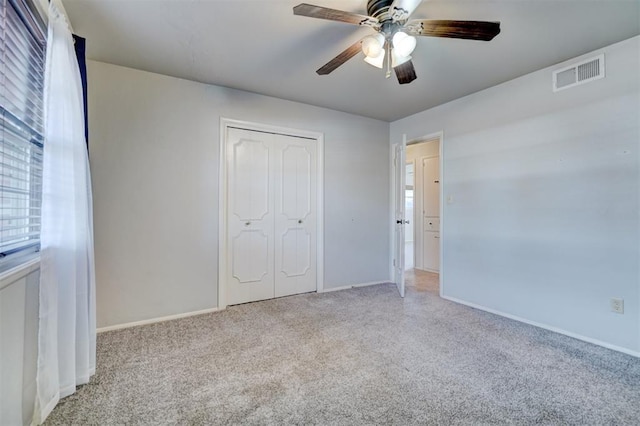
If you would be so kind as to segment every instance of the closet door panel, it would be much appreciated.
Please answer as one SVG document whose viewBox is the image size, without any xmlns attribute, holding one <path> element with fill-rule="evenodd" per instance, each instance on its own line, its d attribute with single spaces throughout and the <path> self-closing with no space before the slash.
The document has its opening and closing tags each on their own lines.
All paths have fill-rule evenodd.
<svg viewBox="0 0 640 426">
<path fill-rule="evenodd" d="M 228 274 L 229 304 L 235 304 L 266 299 L 274 297 L 273 249 L 274 245 L 273 162 L 274 136 L 269 134 L 229 128 L 227 152 L 228 152 L 228 206 L 227 215 L 229 228 L 228 232 L 227 249 L 229 263 L 227 267 Z"/>
<path fill-rule="evenodd" d="M 287 136 L 277 136 L 275 147 L 275 177 L 276 181 L 275 196 L 276 215 L 275 228 L 275 293 L 276 297 L 315 291 L 316 286 L 316 141 Z"/>
<path fill-rule="evenodd" d="M 440 213 L 440 194 L 439 171 L 439 157 L 426 158 L 423 163 L 423 189 L 424 217 L 439 217 Z"/>
</svg>

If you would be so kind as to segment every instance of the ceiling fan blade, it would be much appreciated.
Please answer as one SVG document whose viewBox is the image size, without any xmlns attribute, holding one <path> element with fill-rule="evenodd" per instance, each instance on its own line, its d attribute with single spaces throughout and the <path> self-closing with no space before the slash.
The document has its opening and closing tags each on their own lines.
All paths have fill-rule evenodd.
<svg viewBox="0 0 640 426">
<path fill-rule="evenodd" d="M 396 74 L 399 84 L 406 84 L 410 83 L 416 79 L 417 77 L 414 66 L 411 60 L 404 63 L 395 67 L 394 70 Z"/>
<path fill-rule="evenodd" d="M 405 26 L 406 30 L 412 35 L 453 38 L 487 41 L 491 40 L 500 33 L 500 22 L 474 21 L 444 20 L 428 20 L 411 20 Z"/>
<path fill-rule="evenodd" d="M 349 47 L 342 52 L 322 67 L 315 72 L 320 75 L 325 75 L 329 74 L 342 65 L 361 51 L 361 47 L 362 39 Z"/>
<path fill-rule="evenodd" d="M 302 3 L 293 8 L 294 15 L 305 16 L 315 18 L 349 23 L 351 24 L 371 26 L 374 27 L 378 25 L 378 20 L 372 17 L 334 9 Z"/>
<path fill-rule="evenodd" d="M 389 15 L 393 20 L 395 22 L 401 21 L 405 21 L 412 15 L 415 10 L 420 4 L 423 0 L 395 0 L 389 8 Z"/>
</svg>

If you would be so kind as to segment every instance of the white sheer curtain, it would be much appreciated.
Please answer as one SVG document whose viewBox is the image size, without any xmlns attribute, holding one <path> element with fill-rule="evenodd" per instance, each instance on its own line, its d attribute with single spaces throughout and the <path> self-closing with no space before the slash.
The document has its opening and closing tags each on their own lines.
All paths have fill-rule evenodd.
<svg viewBox="0 0 640 426">
<path fill-rule="evenodd" d="M 37 384 L 37 391 L 33 424 L 41 424 L 61 398 L 74 393 L 77 385 L 87 383 L 95 370 L 96 329 L 95 324 L 95 283 L 93 249 L 92 200 L 88 155 L 84 134 L 83 94 L 73 39 L 62 6 L 54 0 L 49 5 L 49 16 L 44 100 L 45 134 L 43 168 L 42 228 Z"/>
</svg>

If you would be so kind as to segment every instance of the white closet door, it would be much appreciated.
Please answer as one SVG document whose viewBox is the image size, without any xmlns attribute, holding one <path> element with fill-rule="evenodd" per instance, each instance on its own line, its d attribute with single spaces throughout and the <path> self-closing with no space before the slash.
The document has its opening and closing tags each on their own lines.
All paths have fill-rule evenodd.
<svg viewBox="0 0 640 426">
<path fill-rule="evenodd" d="M 430 271 L 439 272 L 440 254 L 440 208 L 439 157 L 425 158 L 423 164 L 423 208 L 424 212 L 423 223 L 424 234 L 423 247 L 423 268 Z"/>
<path fill-rule="evenodd" d="M 430 271 L 435 272 L 439 272 L 440 254 L 440 234 L 441 233 L 437 232 L 428 231 L 424 233 L 424 269 Z"/>
<path fill-rule="evenodd" d="M 228 304 L 237 304 L 266 299 L 274 297 L 274 176 L 272 163 L 273 157 L 274 135 L 270 134 L 236 129 L 229 129 L 227 140 L 228 199 L 227 206 L 228 233 L 227 238 L 227 262 Z"/>
<path fill-rule="evenodd" d="M 228 225 L 227 240 L 228 304 L 237 304 L 308 292 L 316 291 L 316 237 L 317 233 L 316 212 L 317 207 L 316 192 L 316 141 L 307 139 L 238 129 L 229 129 L 227 141 L 228 199 L 227 215 Z"/>
<path fill-rule="evenodd" d="M 439 217 L 440 213 L 440 203 L 439 162 L 439 157 L 432 157 L 423 160 L 423 191 L 424 215 L 426 218 L 431 217 Z"/>
<path fill-rule="evenodd" d="M 296 137 L 277 135 L 274 153 L 275 181 L 275 297 L 315 291 L 316 287 L 316 184 L 316 141 Z"/>
</svg>

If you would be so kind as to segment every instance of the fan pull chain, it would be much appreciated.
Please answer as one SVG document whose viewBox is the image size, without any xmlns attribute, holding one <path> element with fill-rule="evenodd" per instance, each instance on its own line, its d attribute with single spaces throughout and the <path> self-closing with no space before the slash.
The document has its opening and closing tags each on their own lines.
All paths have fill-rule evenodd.
<svg viewBox="0 0 640 426">
<path fill-rule="evenodd" d="M 391 76 L 391 60 L 392 62 L 391 53 L 391 43 L 389 42 L 386 43 L 387 51 L 387 64 L 386 79 L 389 79 Z"/>
</svg>

